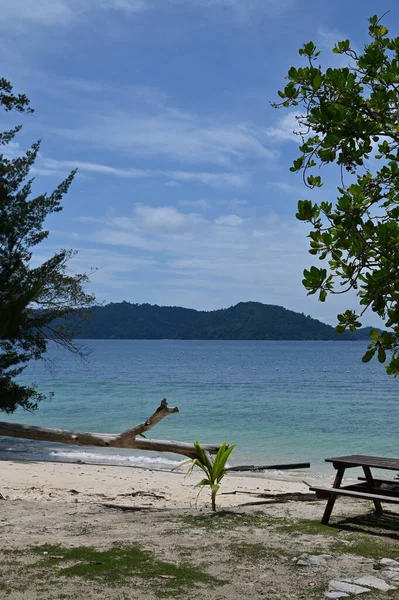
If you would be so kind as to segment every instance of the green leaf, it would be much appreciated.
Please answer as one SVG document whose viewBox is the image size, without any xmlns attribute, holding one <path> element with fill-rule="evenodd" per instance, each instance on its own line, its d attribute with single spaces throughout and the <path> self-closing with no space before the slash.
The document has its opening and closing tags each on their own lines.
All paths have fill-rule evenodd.
<svg viewBox="0 0 399 600">
<path fill-rule="evenodd" d="M 320 88 L 322 81 L 322 76 L 320 72 L 318 72 L 313 79 L 312 83 L 312 87 L 314 91 L 316 91 Z"/>
<path fill-rule="evenodd" d="M 373 328 L 370 332 L 370 337 L 373 341 L 377 342 L 378 341 L 380 336 L 378 330 L 374 329 Z"/>
<path fill-rule="evenodd" d="M 211 481 L 207 478 L 205 478 L 196 484 L 198 486 L 210 486 L 212 485 Z"/>
<path fill-rule="evenodd" d="M 319 294 L 319 301 L 324 302 L 325 302 L 325 301 L 327 297 L 327 292 L 325 290 L 321 290 Z"/>
<path fill-rule="evenodd" d="M 380 345 L 378 352 L 378 360 L 380 363 L 384 363 L 386 360 L 386 354 L 385 349 L 381 346 Z"/>
<path fill-rule="evenodd" d="M 362 358 L 362 362 L 365 363 L 369 362 L 373 357 L 376 351 L 376 349 L 372 349 L 367 351 Z"/>
</svg>

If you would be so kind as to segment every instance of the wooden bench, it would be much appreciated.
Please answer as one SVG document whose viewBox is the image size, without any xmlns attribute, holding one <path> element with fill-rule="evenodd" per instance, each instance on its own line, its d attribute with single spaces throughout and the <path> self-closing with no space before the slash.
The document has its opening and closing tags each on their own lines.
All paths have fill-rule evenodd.
<svg viewBox="0 0 399 600">
<path fill-rule="evenodd" d="M 309 490 L 315 491 L 318 498 L 322 499 L 339 496 L 347 496 L 362 499 L 388 503 L 399 504 L 399 497 L 388 495 L 384 493 L 377 494 L 360 491 L 346 487 L 342 488 L 312 487 Z M 322 520 L 322 524 L 328 524 L 330 516 L 331 516 L 332 508 L 327 517 L 324 513 Z M 381 513 L 383 511 L 377 511 Z"/>
<path fill-rule="evenodd" d="M 317 485 L 309 488 L 315 492 L 318 498 L 328 499 L 325 511 L 322 520 L 322 524 L 328 524 L 337 496 L 345 496 L 368 500 L 372 500 L 377 514 L 383 514 L 381 503 L 399 504 L 399 480 L 386 479 L 380 478 L 374 478 L 371 473 L 371 467 L 382 469 L 395 470 L 399 470 L 399 459 L 390 459 L 382 457 L 375 457 L 359 455 L 352 455 L 325 460 L 332 463 L 337 472 L 332 488 Z M 340 487 L 346 468 L 362 467 L 365 476 L 357 478 L 362 482 Z M 396 485 L 398 489 L 382 489 L 383 484 Z"/>
</svg>

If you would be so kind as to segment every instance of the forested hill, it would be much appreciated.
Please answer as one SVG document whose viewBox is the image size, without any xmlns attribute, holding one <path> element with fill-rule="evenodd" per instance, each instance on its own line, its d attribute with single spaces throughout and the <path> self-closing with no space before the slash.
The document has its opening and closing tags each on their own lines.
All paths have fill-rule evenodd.
<svg viewBox="0 0 399 600">
<path fill-rule="evenodd" d="M 353 339 L 365 336 L 349 334 L 337 334 L 332 327 L 310 317 L 291 311 L 279 306 L 262 304 L 257 302 L 243 302 L 226 309 L 211 311 L 200 311 L 178 307 L 167 307 L 145 304 L 133 304 L 124 302 L 95 307 L 90 310 L 89 321 L 79 321 L 79 333 L 77 337 L 85 339 L 197 339 L 252 340 L 334 340 Z"/>
</svg>

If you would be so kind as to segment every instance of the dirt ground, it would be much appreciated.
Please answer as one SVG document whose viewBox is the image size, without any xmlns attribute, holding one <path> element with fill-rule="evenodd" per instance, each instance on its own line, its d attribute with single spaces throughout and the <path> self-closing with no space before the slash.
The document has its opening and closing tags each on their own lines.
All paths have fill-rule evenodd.
<svg viewBox="0 0 399 600">
<path fill-rule="evenodd" d="M 323 599 L 330 580 L 378 574 L 378 559 L 399 557 L 399 514 L 390 512 L 379 518 L 373 516 L 370 505 L 346 499 L 337 501 L 330 528 L 319 524 L 325 503 L 316 501 L 259 500 L 260 504 L 250 505 L 257 499 L 242 497 L 242 506 L 236 506 L 213 513 L 206 509 L 156 508 L 137 504 L 117 506 L 96 500 L 82 502 L 78 497 L 68 502 L 37 499 L 6 498 L 0 501 L 0 598 L 10 600 L 72 600 L 77 598 L 117 600 L 170 598 L 220 600 L 254 600 Z M 303 553 L 332 555 L 324 564 L 299 566 L 292 560 Z M 371 600 L 382 598 L 399 598 L 399 588 L 386 593 L 374 592 L 364 595 Z M 144 566 L 139 568 L 137 561 L 144 557 Z M 82 554 L 82 548 L 91 549 L 89 554 Z"/>
</svg>

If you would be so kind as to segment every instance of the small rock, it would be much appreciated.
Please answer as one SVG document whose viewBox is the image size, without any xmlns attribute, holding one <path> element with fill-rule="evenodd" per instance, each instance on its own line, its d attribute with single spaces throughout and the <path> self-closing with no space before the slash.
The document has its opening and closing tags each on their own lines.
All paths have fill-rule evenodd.
<svg viewBox="0 0 399 600">
<path fill-rule="evenodd" d="M 399 571 L 395 569 L 388 569 L 381 572 L 381 576 L 390 581 L 399 581 Z"/>
<path fill-rule="evenodd" d="M 324 554 L 320 555 L 311 555 L 308 557 L 308 561 L 311 565 L 318 566 L 326 566 L 328 561 L 332 559 L 334 557 L 332 556 L 327 554 Z"/>
<path fill-rule="evenodd" d="M 346 582 L 333 580 L 329 582 L 329 591 L 335 591 L 344 592 L 348 594 L 361 594 L 370 592 L 371 590 L 365 587 Z"/>
<path fill-rule="evenodd" d="M 336 591 L 332 591 L 330 592 L 325 592 L 325 598 L 329 599 L 330 600 L 338 600 L 342 598 L 348 598 L 349 596 L 350 595 L 343 592 Z"/>
<path fill-rule="evenodd" d="M 305 553 L 304 553 L 299 556 L 292 559 L 292 562 L 297 565 L 304 566 L 308 564 L 308 557 L 309 555 Z"/>
<path fill-rule="evenodd" d="M 365 586 L 373 588 L 383 592 L 386 592 L 390 590 L 396 589 L 395 587 L 388 584 L 381 579 L 370 575 L 369 577 L 368 575 L 360 578 L 354 579 L 353 582 L 354 583 L 361 586 Z"/>
<path fill-rule="evenodd" d="M 387 558 L 382 558 L 379 562 L 379 564 L 386 566 L 390 566 L 397 567 L 399 568 L 399 562 L 393 559 Z"/>
<path fill-rule="evenodd" d="M 298 557 L 293 557 L 292 562 L 298 566 L 308 566 L 323 567 L 327 565 L 327 561 L 333 558 L 333 556 L 328 554 L 316 555 L 311 555 L 304 553 Z"/>
</svg>

